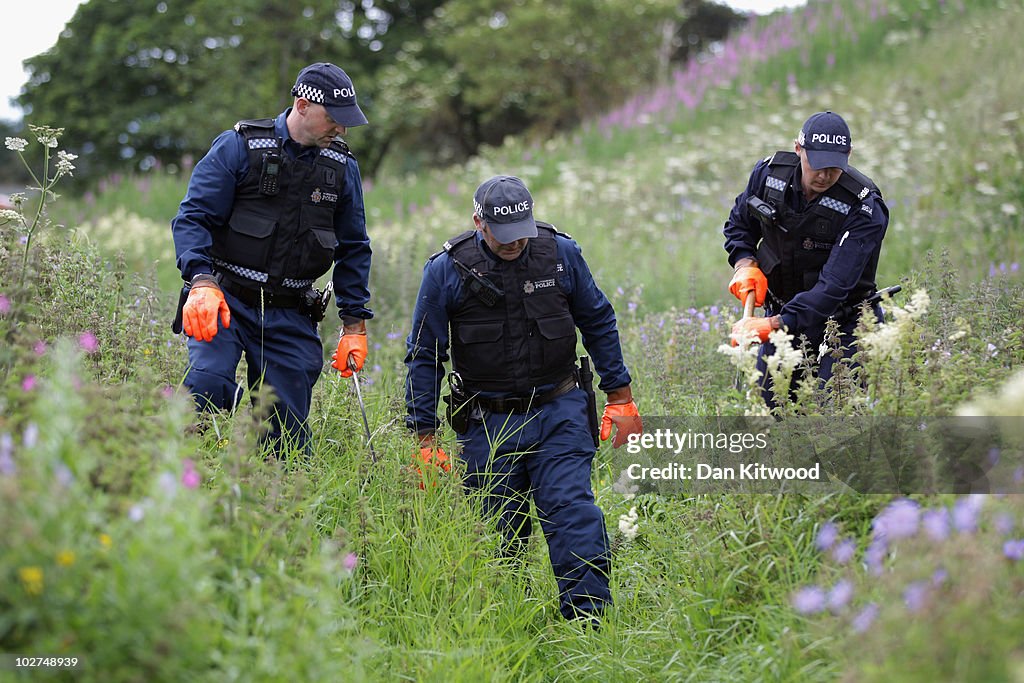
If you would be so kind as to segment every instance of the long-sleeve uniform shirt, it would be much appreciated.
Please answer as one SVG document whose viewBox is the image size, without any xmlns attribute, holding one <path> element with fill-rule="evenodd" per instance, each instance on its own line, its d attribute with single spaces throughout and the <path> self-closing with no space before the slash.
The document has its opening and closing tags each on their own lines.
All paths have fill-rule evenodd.
<svg viewBox="0 0 1024 683">
<path fill-rule="evenodd" d="M 450 318 L 467 292 L 462 279 L 447 253 L 442 252 L 427 261 L 413 316 L 412 329 L 407 340 L 407 355 L 405 360 L 408 370 L 406 391 L 407 421 L 409 428 L 420 434 L 436 430 L 438 426 L 437 409 L 445 362 L 449 361 Z M 577 243 L 559 233 L 555 238 L 560 269 L 557 284 L 567 296 L 575 325 L 581 331 L 583 345 L 592 358 L 601 380 L 599 387 L 605 392 L 631 384 L 631 378 L 623 360 L 614 310 L 607 298 L 597 285 Z M 538 394 L 550 389 L 551 385 L 537 388 Z M 475 238 L 482 243 L 482 236 L 478 233 Z M 489 396 L 503 395 L 489 392 Z"/>
<path fill-rule="evenodd" d="M 888 209 L 878 193 L 872 192 L 862 199 L 860 205 L 852 207 L 846 217 L 840 238 L 835 244 L 815 284 L 810 288 L 794 296 L 779 309 L 773 308 L 772 313 L 781 315 L 785 327 L 795 334 L 823 329 L 827 319 L 837 313 L 868 267 L 873 272 L 877 265 L 881 246 L 888 224 Z M 756 258 L 757 247 L 762 237 L 762 225 L 748 214 L 747 201 L 750 197 L 764 198 L 766 180 L 769 175 L 769 157 L 756 164 L 745 189 L 737 198 L 724 227 L 725 245 L 730 265 L 744 258 Z M 802 190 L 798 166 L 793 178 L 784 191 L 784 202 L 791 210 L 803 213 L 813 203 L 806 200 Z M 821 201 L 820 196 L 812 202 Z"/>
<path fill-rule="evenodd" d="M 184 280 L 189 281 L 197 274 L 213 272 L 213 265 L 209 252 L 214 231 L 224 229 L 233 210 L 236 188 L 248 174 L 250 169 L 245 137 L 232 129 L 218 135 L 207 154 L 195 166 L 186 194 L 172 223 L 172 230 L 178 265 Z M 346 175 L 339 196 L 334 225 L 337 242 L 333 280 L 335 294 L 340 317 L 370 319 L 374 314 L 366 306 L 370 297 L 368 282 L 371 259 L 371 248 L 366 229 L 361 177 L 356 159 L 349 157 L 345 165 Z M 312 165 L 320 154 L 321 148 L 301 146 L 290 137 L 286 123 L 289 108 L 275 118 L 275 133 L 283 142 L 282 149 L 291 159 Z"/>
</svg>

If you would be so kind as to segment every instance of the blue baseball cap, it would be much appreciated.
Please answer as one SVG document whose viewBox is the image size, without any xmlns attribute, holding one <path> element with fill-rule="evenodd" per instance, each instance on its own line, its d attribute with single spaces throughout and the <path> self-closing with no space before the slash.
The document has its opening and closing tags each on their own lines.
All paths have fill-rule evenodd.
<svg viewBox="0 0 1024 683">
<path fill-rule="evenodd" d="M 498 243 L 507 244 L 520 239 L 537 237 L 538 233 L 533 214 L 533 199 L 522 180 L 515 176 L 499 175 L 484 181 L 474 193 L 474 212 L 487 224 Z"/>
<path fill-rule="evenodd" d="M 331 117 L 338 125 L 352 127 L 368 124 L 367 119 L 356 103 L 356 94 L 353 82 L 341 67 L 329 63 L 320 62 L 309 65 L 300 72 L 290 94 L 324 106 Z"/>
<path fill-rule="evenodd" d="M 839 168 L 845 171 L 848 166 L 848 158 L 852 148 L 852 140 L 849 127 L 841 116 L 830 111 L 813 114 L 803 125 L 796 142 L 806 151 L 809 164 L 815 170 L 826 168 Z"/>
</svg>

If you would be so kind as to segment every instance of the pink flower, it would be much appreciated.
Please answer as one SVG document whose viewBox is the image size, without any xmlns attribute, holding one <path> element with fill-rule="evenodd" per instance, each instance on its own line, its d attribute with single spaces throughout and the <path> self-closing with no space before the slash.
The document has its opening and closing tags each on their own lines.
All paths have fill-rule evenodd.
<svg viewBox="0 0 1024 683">
<path fill-rule="evenodd" d="M 4 315 L 8 313 L 11 308 L 11 303 L 8 297 L 0 293 L 0 315 Z"/>
<path fill-rule="evenodd" d="M 23 392 L 29 392 L 33 391 L 36 386 L 37 382 L 36 376 L 32 374 L 28 374 L 23 380 L 21 385 Z"/>
<path fill-rule="evenodd" d="M 350 572 L 354 571 L 358 563 L 358 557 L 356 553 L 350 553 L 346 554 L 342 561 L 343 568 L 347 571 Z"/>
<path fill-rule="evenodd" d="M 42 356 L 46 353 L 47 349 L 47 345 L 45 341 L 40 340 L 35 343 L 33 347 L 33 351 L 36 356 Z"/>
<path fill-rule="evenodd" d="M 184 471 L 182 477 L 182 484 L 189 489 L 194 489 L 199 486 L 201 479 L 199 474 L 195 469 L 193 462 L 189 459 L 184 460 Z"/>
<path fill-rule="evenodd" d="M 80 348 L 89 354 L 95 353 L 99 347 L 99 342 L 95 335 L 91 331 L 86 331 L 81 334 L 78 339 Z"/>
</svg>

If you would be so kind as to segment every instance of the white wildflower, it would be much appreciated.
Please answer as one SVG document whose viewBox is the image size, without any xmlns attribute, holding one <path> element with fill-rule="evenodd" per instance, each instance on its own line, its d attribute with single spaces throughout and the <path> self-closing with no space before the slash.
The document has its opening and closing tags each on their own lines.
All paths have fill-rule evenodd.
<svg viewBox="0 0 1024 683">
<path fill-rule="evenodd" d="M 879 325 L 877 329 L 865 333 L 860 339 L 860 344 L 868 351 L 870 355 L 881 360 L 892 358 L 898 358 L 900 354 L 900 340 L 908 336 L 913 327 L 913 323 L 926 313 L 930 305 L 930 298 L 925 289 L 918 289 L 912 294 L 910 302 L 905 307 L 893 306 L 891 311 L 895 320 L 891 323 Z"/>
<path fill-rule="evenodd" d="M 20 212 L 14 210 L 8 209 L 0 210 L 0 223 L 17 222 L 21 220 L 21 216 Z"/>
<path fill-rule="evenodd" d="M 992 185 L 988 183 L 984 182 L 978 182 L 975 186 L 976 191 L 983 195 L 990 196 L 994 196 L 998 194 L 998 190 Z"/>
<path fill-rule="evenodd" d="M 638 514 L 635 507 L 632 507 L 628 513 L 619 516 L 618 527 L 621 534 L 628 540 L 634 540 L 638 532 Z"/>
<path fill-rule="evenodd" d="M 6 137 L 6 146 L 8 150 L 19 152 L 24 151 L 26 148 L 28 143 L 26 139 L 15 137 Z"/>
<path fill-rule="evenodd" d="M 966 330 L 958 330 L 952 334 L 946 339 L 949 341 L 955 341 L 965 337 L 967 333 Z"/>
<path fill-rule="evenodd" d="M 58 152 L 58 159 L 56 167 L 57 176 L 72 175 L 72 172 L 75 168 L 72 162 L 79 157 L 76 155 L 62 150 Z"/>
<path fill-rule="evenodd" d="M 1009 203 L 1003 203 L 1000 208 L 1002 213 L 1007 216 L 1016 216 L 1018 213 L 1018 209 L 1015 204 Z"/>
</svg>

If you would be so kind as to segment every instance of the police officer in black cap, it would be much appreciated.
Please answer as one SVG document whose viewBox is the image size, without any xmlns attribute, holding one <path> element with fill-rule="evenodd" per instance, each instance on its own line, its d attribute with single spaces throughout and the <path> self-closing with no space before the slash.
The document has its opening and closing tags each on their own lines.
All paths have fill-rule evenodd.
<svg viewBox="0 0 1024 683">
<path fill-rule="evenodd" d="M 266 381 L 275 394 L 269 437 L 278 452 L 289 444 L 308 451 L 308 417 L 312 389 L 323 367 L 323 350 L 317 327 L 328 303 L 328 294 L 315 291 L 312 284 L 333 266 L 333 290 L 344 329 L 333 362 L 344 377 L 362 368 L 367 356 L 365 320 L 370 318 L 368 281 L 372 250 L 366 231 L 361 179 L 357 162 L 342 139 L 348 128 L 368 123 L 357 104 L 354 85 L 344 70 L 330 63 L 314 63 L 301 70 L 292 89 L 293 105 L 274 119 L 242 120 L 219 136 L 195 168 L 172 228 L 178 266 L 186 283 L 176 328 L 188 335 L 189 367 L 184 381 L 196 399 L 198 410 L 233 409 L 241 392 L 234 375 L 244 353 L 250 389 Z"/>
<path fill-rule="evenodd" d="M 764 306 L 766 317 L 744 317 L 733 326 L 732 344 L 751 335 L 761 342 L 758 359 L 764 397 L 770 408 L 775 406 L 772 389 L 767 384 L 764 357 L 776 352 L 768 337 L 773 330 L 784 329 L 795 337 L 805 336 L 813 350 L 823 342 L 826 321 L 833 316 L 839 322 L 845 357 L 851 356 L 859 305 L 876 292 L 875 273 L 890 214 L 874 181 L 848 164 L 853 144 L 849 128 L 841 115 L 826 110 L 809 117 L 798 134 L 793 152 L 779 151 L 756 164 L 744 191 L 737 198 L 724 227 L 725 248 L 734 271 L 728 290 L 743 303 L 753 291 L 757 306 Z M 828 352 L 819 359 L 818 378 L 823 383 L 831 377 L 835 358 Z M 875 314 L 881 320 L 881 309 L 875 304 Z"/>
<path fill-rule="evenodd" d="M 574 239 L 533 218 L 533 198 L 519 177 L 501 175 L 481 183 L 474 196 L 474 228 L 452 238 L 426 264 L 407 343 L 407 425 L 421 437 L 418 458 L 448 468 L 447 455 L 434 443 L 442 378 L 450 344 L 452 364 L 458 378 L 452 393 L 462 395 L 453 417 L 466 467 L 466 487 L 483 493 L 484 509 L 496 517 L 506 553 L 518 557 L 531 533 L 530 498 L 535 503 L 560 593 L 561 614 L 594 622 L 611 600 L 609 588 L 610 554 L 603 514 L 595 503 L 590 481 L 597 438 L 608 439 L 616 426 L 615 447 L 643 428 L 632 396 L 630 375 L 623 361 L 614 311 L 593 277 Z M 576 368 L 577 327 L 594 360 L 607 400 L 599 430 L 586 367 Z"/>
</svg>

